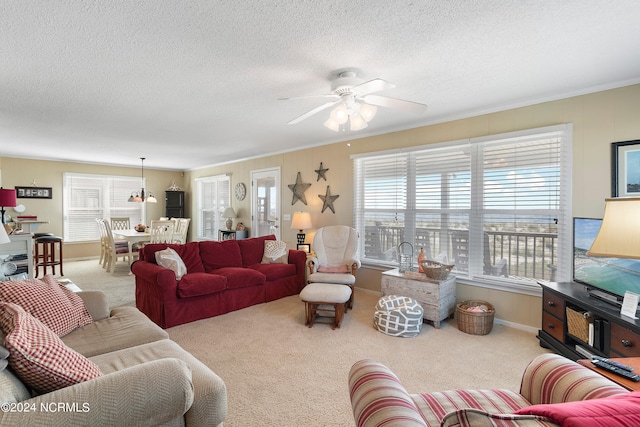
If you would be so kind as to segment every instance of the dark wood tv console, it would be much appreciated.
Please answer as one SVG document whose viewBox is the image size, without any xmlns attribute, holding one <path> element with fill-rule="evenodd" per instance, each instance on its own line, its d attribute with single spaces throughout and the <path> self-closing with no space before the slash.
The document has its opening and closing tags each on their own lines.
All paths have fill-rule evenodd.
<svg viewBox="0 0 640 427">
<path fill-rule="evenodd" d="M 576 350 L 576 346 L 596 355 L 614 358 L 625 357 L 640 357 L 640 319 L 635 320 L 620 314 L 620 308 L 589 295 L 585 285 L 573 282 L 560 283 L 539 281 L 543 289 L 542 328 L 537 335 L 541 346 L 548 348 L 573 360 L 584 359 L 588 357 Z M 581 312 L 589 312 L 593 315 L 594 333 L 594 339 L 592 345 L 570 334 L 568 330 L 567 308 Z"/>
</svg>

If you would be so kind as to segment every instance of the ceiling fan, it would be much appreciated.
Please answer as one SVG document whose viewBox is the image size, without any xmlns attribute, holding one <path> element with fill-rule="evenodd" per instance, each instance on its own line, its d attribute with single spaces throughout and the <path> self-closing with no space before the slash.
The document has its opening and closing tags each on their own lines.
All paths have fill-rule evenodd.
<svg viewBox="0 0 640 427">
<path fill-rule="evenodd" d="M 367 123 L 375 116 L 378 106 L 397 109 L 418 114 L 422 113 L 427 109 L 427 105 L 415 102 L 373 94 L 383 90 L 395 88 L 395 84 L 379 78 L 364 82 L 363 79 L 358 78 L 355 71 L 342 71 L 331 83 L 331 93 L 327 94 L 305 96 L 289 98 L 280 98 L 280 100 L 287 100 L 319 97 L 336 99 L 325 103 L 291 120 L 287 124 L 296 124 L 311 116 L 331 107 L 335 107 L 324 125 L 335 131 L 346 130 L 346 125 L 349 121 L 349 130 L 355 131 L 367 127 Z"/>
</svg>

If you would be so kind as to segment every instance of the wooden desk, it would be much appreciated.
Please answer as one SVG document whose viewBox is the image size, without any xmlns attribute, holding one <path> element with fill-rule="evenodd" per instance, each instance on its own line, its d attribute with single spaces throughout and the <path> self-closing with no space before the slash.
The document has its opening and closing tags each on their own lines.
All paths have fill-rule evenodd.
<svg viewBox="0 0 640 427">
<path fill-rule="evenodd" d="M 590 369 L 595 371 L 628 390 L 633 391 L 640 390 L 640 382 L 634 382 L 616 374 L 600 368 L 592 364 L 590 359 L 581 359 L 576 362 Z M 640 357 L 631 357 L 627 358 L 611 358 L 611 360 L 620 363 L 633 367 L 636 374 L 640 373 Z"/>
</svg>

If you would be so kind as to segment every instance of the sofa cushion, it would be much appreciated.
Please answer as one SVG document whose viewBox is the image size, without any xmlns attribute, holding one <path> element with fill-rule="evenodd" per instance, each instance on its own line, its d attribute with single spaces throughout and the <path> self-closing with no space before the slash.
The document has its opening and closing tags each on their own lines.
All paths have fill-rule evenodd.
<svg viewBox="0 0 640 427">
<path fill-rule="evenodd" d="M 158 251 L 155 254 L 157 264 L 163 267 L 174 271 L 176 278 L 176 280 L 180 280 L 186 273 L 186 267 L 183 261 L 174 249 L 170 248 L 165 248 L 164 250 Z"/>
<path fill-rule="evenodd" d="M 9 355 L 9 351 L 4 347 L 0 345 L 0 404 L 15 403 L 29 398 L 30 394 L 24 385 L 8 367 L 8 363 L 7 359 Z M 0 342 L 4 343 L 4 334 L 0 334 Z"/>
<path fill-rule="evenodd" d="M 209 426 L 216 426 L 222 423 L 227 414 L 226 386 L 222 379 L 204 364 L 173 341 L 168 340 L 161 341 L 125 349 L 91 358 L 100 368 L 105 375 L 122 370 L 129 367 L 164 358 L 176 358 L 185 362 L 192 371 L 194 398 L 193 404 L 185 414 L 184 425 Z"/>
<path fill-rule="evenodd" d="M 102 376 L 101 372 L 97 365 L 65 345 L 57 335 L 41 322 L 16 304 L 0 302 L 0 325 L 5 335 L 5 344 L 10 353 L 9 361 L 12 368 L 26 385 L 41 393 L 49 392 Z"/>
<path fill-rule="evenodd" d="M 275 235 L 269 235 L 265 236 L 261 236 L 247 239 L 243 239 L 238 241 L 242 256 L 242 265 L 245 267 L 251 266 L 255 264 L 261 263 L 264 250 L 264 242 L 267 240 L 276 240 Z"/>
<path fill-rule="evenodd" d="M 498 390 L 455 390 L 418 394 L 411 394 L 412 399 L 421 415 L 427 425 L 438 425 L 447 414 L 456 410 L 468 408 L 481 410 L 495 413 L 510 414 L 519 409 L 530 405 L 530 403 L 519 394 L 513 391 L 497 389 Z"/>
<path fill-rule="evenodd" d="M 179 256 L 185 264 L 188 273 L 204 272 L 204 268 L 202 262 L 200 254 L 199 242 L 191 242 L 184 244 L 148 244 L 144 246 L 142 259 L 149 262 L 157 264 L 155 257 L 155 252 L 169 248 L 173 249 Z"/>
<path fill-rule="evenodd" d="M 25 310 L 44 324 L 59 336 L 63 336 L 77 328 L 92 323 L 93 319 L 86 308 L 82 299 L 57 281 L 53 275 L 45 275 L 43 279 L 36 279 L 16 280 L 8 282 L 0 282 L 0 300 L 20 305 Z"/>
<path fill-rule="evenodd" d="M 522 427 L 523 425 L 539 427 L 545 426 L 554 427 L 557 425 L 548 421 L 543 417 L 531 415 L 497 414 L 492 414 L 486 411 L 466 408 L 457 410 L 446 415 L 439 426 L 444 427 L 493 427 L 497 426 L 504 427 Z"/>
<path fill-rule="evenodd" d="M 190 273 L 183 276 L 177 286 L 177 294 L 179 298 L 186 298 L 196 296 L 205 295 L 225 290 L 227 286 L 227 278 L 216 274 L 206 273 Z"/>
<path fill-rule="evenodd" d="M 542 416 L 564 427 L 609 427 L 640 426 L 640 391 L 637 391 L 605 398 L 550 404 L 539 404 L 526 407 L 513 412 L 517 414 L 525 414 Z"/>
<path fill-rule="evenodd" d="M 266 276 L 260 272 L 254 269 L 238 267 L 226 267 L 217 269 L 213 273 L 226 277 L 227 281 L 227 289 L 241 288 L 259 285 L 264 285 L 266 282 Z"/>
<path fill-rule="evenodd" d="M 264 240 L 264 249 L 263 256 L 261 262 L 263 264 L 286 264 L 288 261 L 288 253 L 285 241 L 271 240 Z"/>
<path fill-rule="evenodd" d="M 134 307 L 123 306 L 112 309 L 109 317 L 77 329 L 61 338 L 66 345 L 86 357 L 102 354 L 151 342 L 168 339 L 168 333 L 148 319 L 147 316 Z"/>
<path fill-rule="evenodd" d="M 296 264 L 263 264 L 261 263 L 250 266 L 249 268 L 258 271 L 266 276 L 266 280 L 269 282 L 274 281 L 296 275 Z"/>
<path fill-rule="evenodd" d="M 226 240 L 224 241 L 205 241 L 199 242 L 200 248 L 200 256 L 202 260 L 204 271 L 208 273 L 214 270 L 225 267 L 242 267 L 242 256 L 240 252 L 240 248 L 237 240 Z"/>
</svg>

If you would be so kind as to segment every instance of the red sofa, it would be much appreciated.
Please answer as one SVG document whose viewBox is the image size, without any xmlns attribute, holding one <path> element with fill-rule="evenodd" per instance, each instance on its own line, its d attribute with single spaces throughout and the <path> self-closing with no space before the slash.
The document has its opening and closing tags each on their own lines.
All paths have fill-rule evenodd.
<svg viewBox="0 0 640 427">
<path fill-rule="evenodd" d="M 261 264 L 265 240 L 276 240 L 274 235 L 239 240 L 189 242 L 185 244 L 147 244 L 140 252 L 140 259 L 133 263 L 131 269 L 135 276 L 136 290 L 136 307 L 162 328 L 166 328 L 226 313 L 299 293 L 305 285 L 305 270 L 306 252 L 289 249 L 288 264 Z M 174 249 L 181 257 L 187 268 L 187 273 L 178 282 L 173 271 L 156 264 L 155 253 L 168 247 Z"/>
</svg>

